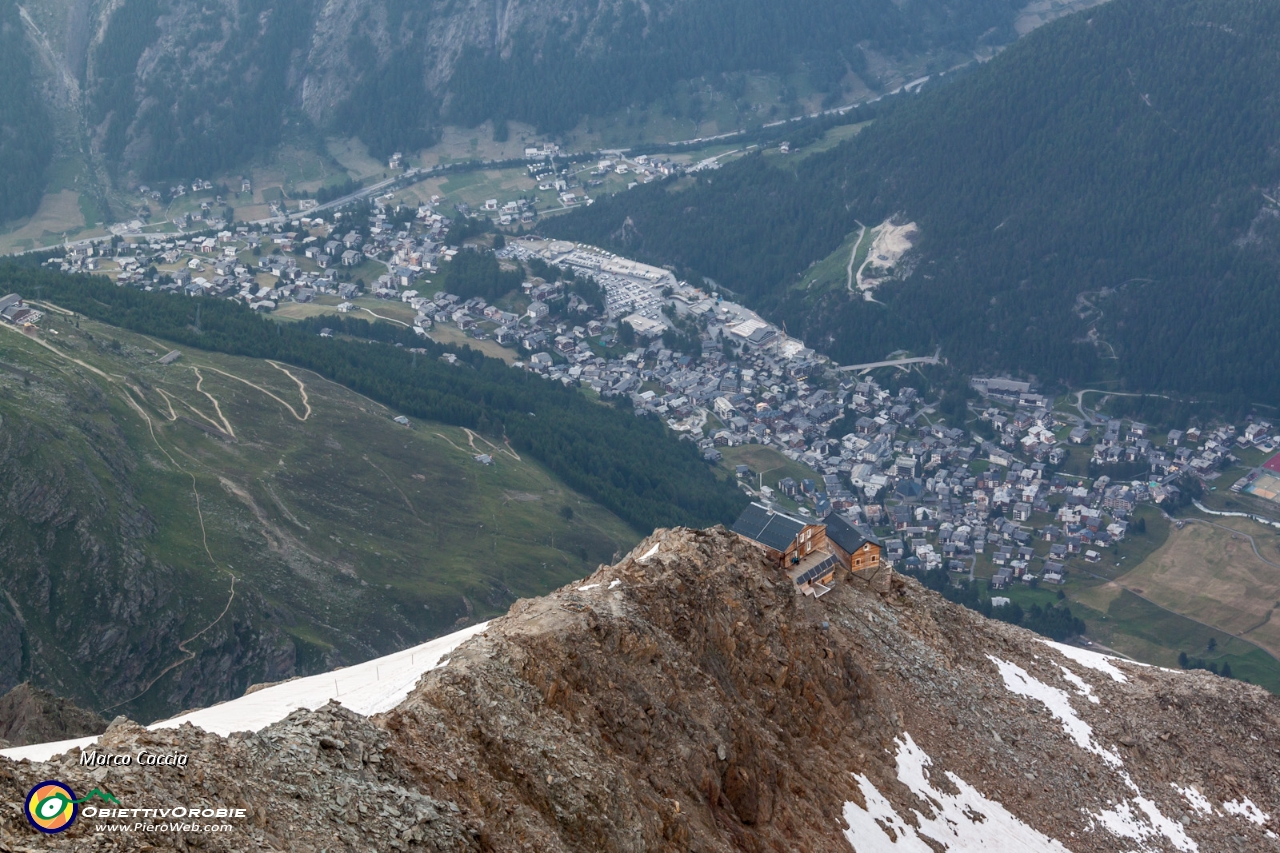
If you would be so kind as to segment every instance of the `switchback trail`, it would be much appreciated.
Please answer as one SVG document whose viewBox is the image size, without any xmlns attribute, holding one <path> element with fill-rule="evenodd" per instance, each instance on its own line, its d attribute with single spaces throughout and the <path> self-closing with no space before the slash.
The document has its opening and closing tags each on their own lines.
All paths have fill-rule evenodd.
<svg viewBox="0 0 1280 853">
<path fill-rule="evenodd" d="M 102 709 L 105 712 L 137 700 L 147 693 L 160 679 L 178 667 L 194 659 L 197 655 L 189 649 L 189 645 L 217 625 L 229 610 L 235 598 L 235 586 L 236 576 L 229 570 L 218 565 L 209 548 L 197 480 L 194 474 L 182 467 L 158 440 L 150 417 L 141 406 L 135 401 L 127 388 L 121 388 L 122 393 L 127 403 L 147 424 L 151 436 L 158 449 L 167 457 L 177 470 L 187 474 L 191 479 L 197 514 L 202 536 L 202 546 L 211 564 L 216 571 L 225 571 L 231 579 L 228 599 L 219 615 L 199 631 L 178 643 L 176 648 L 183 653 L 183 657 L 165 667 L 162 671 L 149 681 L 141 691 L 132 697 Z"/>
<path fill-rule="evenodd" d="M 305 408 L 305 414 L 301 416 L 293 406 L 272 392 L 250 381 L 238 376 L 213 367 L 207 367 L 207 369 L 250 386 L 275 400 L 288 409 L 294 418 L 300 422 L 304 422 L 311 416 L 311 410 L 305 390 L 302 390 L 303 404 Z M 302 383 L 288 371 L 278 365 L 274 365 L 292 378 L 301 388 Z"/>
<path fill-rule="evenodd" d="M 198 367 L 192 366 L 192 369 L 197 378 L 196 390 L 206 396 L 212 403 L 224 430 L 234 438 L 235 434 L 234 430 L 231 425 L 222 412 L 219 404 L 216 398 L 211 394 L 202 388 L 203 377 Z M 196 410 L 188 405 L 194 412 Z"/>
<path fill-rule="evenodd" d="M 271 360 L 267 360 L 268 364 L 282 372 L 297 384 L 305 411 L 302 420 L 304 421 L 308 419 L 312 412 L 305 384 L 289 370 L 279 363 Z"/>
<path fill-rule="evenodd" d="M 104 708 L 104 712 L 136 700 L 147 693 L 164 675 L 195 658 L 195 654 L 187 647 L 218 623 L 228 611 L 235 598 L 235 574 L 217 565 L 209 548 L 197 481 L 194 475 L 182 467 L 160 443 L 155 433 L 152 419 L 133 398 L 128 388 L 119 384 L 123 377 L 114 377 L 79 359 L 68 356 L 37 336 L 22 335 L 25 339 L 31 340 L 63 359 L 86 369 L 119 388 L 124 399 L 131 409 L 143 419 L 156 446 L 168 458 L 175 468 L 191 477 L 198 521 L 201 529 L 203 549 L 215 570 L 227 572 L 231 579 L 228 599 L 219 615 L 201 630 L 178 643 L 177 648 L 184 654 L 181 659 L 169 665 L 156 676 L 134 697 Z M 20 331 L 6 325 L 6 326 L 21 335 Z"/>
</svg>

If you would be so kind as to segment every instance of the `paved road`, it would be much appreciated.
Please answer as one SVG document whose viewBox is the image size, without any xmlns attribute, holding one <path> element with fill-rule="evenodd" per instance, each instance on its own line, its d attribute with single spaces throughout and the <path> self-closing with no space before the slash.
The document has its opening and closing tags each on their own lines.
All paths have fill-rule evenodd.
<svg viewBox="0 0 1280 853">
<path fill-rule="evenodd" d="M 867 371 L 883 367 L 895 367 L 916 364 L 941 364 L 940 349 L 932 356 L 926 357 L 916 357 L 842 366 L 836 369 L 837 372 Z"/>
</svg>

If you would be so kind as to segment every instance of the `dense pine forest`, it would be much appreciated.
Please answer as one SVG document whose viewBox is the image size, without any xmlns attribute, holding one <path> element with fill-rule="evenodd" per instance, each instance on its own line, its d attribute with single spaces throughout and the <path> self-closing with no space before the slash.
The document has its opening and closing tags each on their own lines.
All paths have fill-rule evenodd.
<svg viewBox="0 0 1280 853">
<path fill-rule="evenodd" d="M 12 264 L 0 268 L 0 290 L 42 294 L 65 308 L 129 330 L 160 337 L 177 344 L 236 355 L 274 359 L 306 368 L 408 415 L 474 429 L 531 455 L 572 487 L 603 505 L 639 530 L 678 525 L 704 526 L 732 522 L 747 500 L 733 483 L 717 478 L 691 443 L 678 441 L 662 424 L 616 407 L 592 401 L 578 391 L 510 367 L 467 347 L 446 347 L 421 338 L 402 326 L 334 316 L 289 325 L 262 318 L 241 304 L 225 300 L 197 299 L 117 287 L 104 278 L 64 275 Z M 319 338 L 320 326 L 332 327 L 340 336 L 334 339 Z M 440 359 L 445 353 L 456 355 L 456 365 Z M 426 349 L 425 356 L 409 352 L 409 347 Z"/>
<path fill-rule="evenodd" d="M 561 236 L 601 243 L 711 277 L 787 323 L 788 329 L 842 361 L 870 360 L 902 346 L 923 352 L 939 344 L 952 362 L 971 369 L 1004 368 L 1075 384 L 1117 375 L 1134 388 L 1263 401 L 1280 399 L 1280 354 L 1271 343 L 1280 333 L 1280 106 L 1273 84 L 1280 76 L 1280 5 L 1264 2 L 1119 0 L 1043 27 L 973 74 L 909 100 L 843 145 L 790 166 L 759 155 L 699 178 L 690 190 L 654 185 L 604 200 L 551 226 Z M 851 297 L 843 288 L 799 289 L 806 267 L 835 250 L 860 221 L 873 226 L 891 216 L 920 225 L 921 239 L 894 283 L 877 290 L 878 305 Z"/>
<path fill-rule="evenodd" d="M 0 221 L 26 216 L 36 212 L 43 190 L 46 170 L 50 161 L 53 137 L 51 119 L 37 93 L 31 60 L 25 40 L 24 29 L 17 3 L 12 0 L 0 0 L 0 91 Z"/>
</svg>

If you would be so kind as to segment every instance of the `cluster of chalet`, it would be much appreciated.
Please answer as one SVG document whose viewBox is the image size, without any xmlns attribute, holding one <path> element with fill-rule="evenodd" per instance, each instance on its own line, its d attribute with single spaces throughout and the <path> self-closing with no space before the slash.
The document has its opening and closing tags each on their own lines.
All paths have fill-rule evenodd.
<svg viewBox="0 0 1280 853">
<path fill-rule="evenodd" d="M 875 537 L 834 513 L 819 522 L 794 517 L 759 503 L 751 503 L 734 523 L 733 532 L 762 550 L 804 594 L 819 597 L 829 592 L 839 569 L 857 572 L 881 568 L 881 545 Z"/>
<path fill-rule="evenodd" d="M 449 260 L 457 251 L 441 245 L 450 220 L 434 210 L 434 205 L 421 205 L 417 209 L 389 206 L 375 200 L 370 216 L 361 217 L 343 212 L 330 213 L 328 218 L 301 216 L 267 225 L 236 225 L 233 230 L 220 220 L 205 220 L 211 231 L 202 235 L 134 234 L 127 239 L 114 237 L 68 247 L 65 255 L 45 262 L 66 272 L 105 272 L 118 284 L 195 296 L 214 296 L 243 300 L 256 310 L 272 310 L 282 301 L 311 302 L 317 295 L 336 294 L 345 299 L 355 297 L 358 286 L 340 279 L 351 278 L 354 268 L 374 259 L 388 270 L 366 286 L 375 296 L 399 299 L 401 291 L 437 269 L 437 260 Z M 243 256 L 250 248 L 262 254 L 251 260 Z"/>
</svg>

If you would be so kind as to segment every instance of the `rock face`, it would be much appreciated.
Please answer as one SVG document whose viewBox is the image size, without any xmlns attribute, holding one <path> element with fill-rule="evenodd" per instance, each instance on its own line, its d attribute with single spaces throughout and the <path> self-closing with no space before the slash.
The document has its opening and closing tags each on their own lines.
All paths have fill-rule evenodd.
<svg viewBox="0 0 1280 853">
<path fill-rule="evenodd" d="M 367 720 L 336 705 L 297 714 L 258 733 L 221 739 L 193 728 L 151 733 L 120 720 L 104 735 L 102 753 L 188 753 L 186 767 L 85 767 L 75 752 L 43 764 L 0 762 L 0 847 L 27 849 L 380 850 L 712 851 L 837 850 L 1254 851 L 1276 849 L 1280 792 L 1280 701 L 1257 688 L 1202 673 L 1172 672 L 1052 645 L 1025 631 L 979 617 L 900 577 L 844 578 L 820 601 L 800 596 L 755 550 L 719 529 L 658 531 L 619 563 L 542 599 L 522 601 L 424 677 L 406 701 L 389 713 Z M 29 786 L 52 777 L 77 791 L 104 787 L 129 808 L 161 808 L 177 802 L 247 809 L 227 833 L 97 832 L 87 817 L 62 834 L 41 839 L 25 825 L 20 805 Z"/>
<path fill-rule="evenodd" d="M 45 690 L 22 683 L 0 697 L 0 739 L 14 746 L 54 741 L 99 734 L 107 728 L 107 722 L 99 716 Z"/>
<path fill-rule="evenodd" d="M 596 0 L 587 4 L 573 0 L 421 0 L 412 4 L 381 0 L 282 0 L 268 4 L 159 0 L 34 0 L 26 17 L 44 99 L 62 116 L 85 122 L 84 143 L 121 184 L 192 178 L 223 174 L 285 141 L 296 141 L 313 131 L 359 137 L 379 156 L 429 143 L 442 123 L 474 125 L 492 118 L 530 122 L 553 134 L 571 129 L 583 114 L 603 115 L 669 98 L 677 81 L 755 71 L 786 73 L 807 68 L 814 79 L 836 91 L 846 78 L 876 82 L 934 61 L 945 63 L 1013 40 L 1017 7 L 997 0 L 916 0 L 911 4 L 806 0 L 783 9 L 767 0 Z"/>
</svg>

